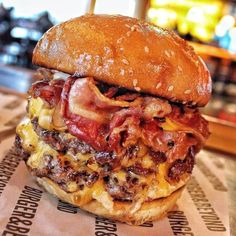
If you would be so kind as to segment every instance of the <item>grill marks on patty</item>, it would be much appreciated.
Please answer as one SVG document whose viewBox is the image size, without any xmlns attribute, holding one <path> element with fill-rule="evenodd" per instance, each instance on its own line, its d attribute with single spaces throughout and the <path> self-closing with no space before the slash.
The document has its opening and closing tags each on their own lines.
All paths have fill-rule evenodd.
<svg viewBox="0 0 236 236">
<path fill-rule="evenodd" d="M 129 171 L 128 173 L 127 171 L 125 181 L 120 181 L 116 176 L 112 174 L 109 176 L 104 177 L 104 180 L 107 192 L 116 200 L 123 201 L 131 201 L 133 200 L 135 195 L 144 188 L 147 186 L 144 184 L 140 184 L 138 178 L 136 177 L 132 177 L 132 176 Z"/>
<path fill-rule="evenodd" d="M 187 157 L 183 160 L 177 159 L 179 160 L 174 161 L 169 169 L 168 174 L 168 178 L 172 181 L 179 181 L 181 176 L 186 173 L 190 173 L 191 175 L 194 166 L 195 160 L 195 156 L 194 147 L 190 147 L 188 153 Z"/>
<path fill-rule="evenodd" d="M 25 162 L 27 161 L 30 155 L 30 153 L 29 153 L 23 149 L 22 145 L 22 141 L 19 135 L 16 135 L 14 144 L 15 148 L 17 154 L 22 157 Z"/>
<path fill-rule="evenodd" d="M 119 166 L 119 160 L 117 156 L 116 156 L 114 152 L 99 152 L 95 151 L 92 147 L 84 142 L 79 140 L 76 138 L 68 138 L 65 133 L 60 132 L 53 130 L 47 130 L 41 127 L 38 123 L 38 120 L 39 119 L 35 118 L 31 121 L 32 123 L 35 131 L 42 141 L 43 141 L 57 151 L 62 154 L 69 152 L 74 155 L 78 153 L 87 154 L 93 154 L 93 158 L 90 158 L 87 162 L 87 164 L 92 164 L 96 163 L 102 168 L 104 173 L 113 169 L 117 166 Z"/>
<path fill-rule="evenodd" d="M 156 174 L 156 166 L 167 161 L 167 157 L 164 152 L 154 150 L 149 148 L 148 153 L 155 166 L 148 168 L 144 168 L 140 162 L 140 158 L 137 159 L 139 150 L 139 147 L 135 145 L 130 146 L 125 150 L 124 155 L 131 159 L 136 160 L 135 163 L 126 167 L 121 167 L 119 158 L 118 158 L 115 153 L 105 152 L 97 152 L 92 147 L 76 138 L 70 138 L 66 137 L 66 133 L 59 132 L 54 130 L 47 130 L 39 126 L 37 117 L 31 120 L 34 129 L 40 139 L 49 145 L 54 149 L 58 151 L 59 155 L 55 156 L 44 154 L 41 168 L 30 169 L 35 176 L 49 178 L 60 186 L 66 192 L 82 190 L 84 186 L 91 187 L 99 178 L 104 180 L 105 187 L 108 193 L 116 200 L 129 201 L 133 199 L 137 193 L 146 187 L 145 183 L 140 183 L 139 178 L 141 176 L 145 177 Z M 183 174 L 192 172 L 194 161 L 194 150 L 191 146 L 186 158 L 182 160 L 178 159 L 171 163 L 166 178 L 169 183 L 178 182 Z M 70 160 L 66 159 L 64 155 L 69 151 L 74 155 L 78 153 L 88 154 L 92 154 L 92 157 L 80 164 L 79 171 L 74 168 Z M 23 150 L 21 143 L 20 137 L 16 136 L 16 146 L 18 153 L 26 155 L 25 161 L 27 161 L 29 154 Z M 125 180 L 122 181 L 113 174 L 117 171 L 117 167 L 125 173 Z M 100 170 L 94 171 L 90 170 L 88 166 L 94 164 L 98 164 Z M 73 182 L 73 190 L 68 186 Z M 80 160 L 76 162 L 79 164 Z"/>
<path fill-rule="evenodd" d="M 61 153 L 65 153 L 68 151 L 73 152 L 71 153 L 75 154 L 79 152 L 83 154 L 95 152 L 95 150 L 90 146 L 84 142 L 81 141 L 76 138 L 71 138 L 69 139 L 65 137 L 67 133 L 63 133 L 53 130 L 48 130 L 43 128 L 39 126 L 38 122 L 38 118 L 33 118 L 31 121 L 33 125 L 34 129 L 34 130 L 41 139 L 42 140 L 49 145 L 54 149 L 57 151 Z"/>
<path fill-rule="evenodd" d="M 166 116 L 172 118 L 171 109 L 175 108 L 176 112 L 179 112 L 179 108 L 170 104 L 164 100 L 147 96 L 124 90 L 122 94 L 122 89 L 115 87 L 103 88 L 99 88 L 100 83 L 95 84 L 107 99 L 104 101 L 100 99 L 99 91 L 93 90 L 94 96 L 100 102 L 94 104 L 101 110 L 112 108 L 116 112 L 110 123 L 110 131 L 108 132 L 110 139 L 111 149 L 97 149 L 84 139 L 76 136 L 73 132 L 65 131 L 50 130 L 40 127 L 37 117 L 31 120 L 33 128 L 40 140 L 47 144 L 59 153 L 51 155 L 45 152 L 41 158 L 41 164 L 36 168 L 31 168 L 32 173 L 39 177 L 45 177 L 49 178 L 56 183 L 64 190 L 68 192 L 73 192 L 84 189 L 85 186 L 90 187 L 98 180 L 102 180 L 106 189 L 110 196 L 117 200 L 128 201 L 135 199 L 135 196 L 148 187 L 147 179 L 154 179 L 158 174 L 158 165 L 164 163 L 170 169 L 160 170 L 161 175 L 171 184 L 179 181 L 185 173 L 191 173 L 194 165 L 194 153 L 191 147 L 196 145 L 199 141 L 194 137 L 190 137 L 184 132 L 173 131 L 168 129 L 164 130 L 162 126 L 166 121 Z M 62 98 L 70 95 L 61 93 L 65 87 L 64 81 L 59 80 L 57 81 L 40 81 L 31 87 L 30 93 L 33 98 L 41 97 L 46 108 L 55 108 Z M 135 101 L 138 97 L 140 101 L 134 106 L 128 107 L 123 107 L 116 111 L 118 108 L 112 104 L 120 101 L 124 104 Z M 20 154 L 25 156 L 25 162 L 30 154 L 23 151 L 20 138 L 16 136 L 16 146 Z M 87 137 L 87 131 L 91 134 L 91 123 L 84 122 L 81 128 L 85 127 L 85 137 Z M 73 113 L 71 118 L 78 123 L 81 117 Z M 182 123 L 188 125 L 187 113 L 182 115 L 185 119 Z M 106 132 L 102 136 L 100 131 L 101 138 L 108 142 Z M 73 77 L 69 79 L 76 82 L 76 78 Z M 68 105 L 68 97 L 64 105 Z M 108 104 L 105 103 L 109 97 L 110 100 Z M 94 139 L 98 138 L 94 132 Z M 94 88 L 90 83 L 90 89 Z M 122 172 L 122 178 L 118 173 Z M 189 115 L 194 115 L 190 111 Z M 68 128 L 68 123 L 65 122 Z"/>
<path fill-rule="evenodd" d="M 99 176 L 97 172 L 89 170 L 84 168 L 79 170 L 79 171 L 74 168 L 73 167 L 71 162 L 64 157 L 59 155 L 55 157 L 51 156 L 53 155 L 44 154 L 43 159 L 43 168 L 35 168 L 31 169 L 32 172 L 35 176 L 40 177 L 45 177 L 49 178 L 60 186 L 64 191 L 71 192 L 82 190 L 85 186 L 90 187 L 98 180 Z M 70 183 L 73 183 L 73 190 L 70 186 Z"/>
<path fill-rule="evenodd" d="M 149 154 L 152 158 L 152 159 L 156 164 L 163 163 L 167 160 L 167 157 L 165 153 L 160 151 L 155 151 L 151 149 L 149 150 Z"/>
<path fill-rule="evenodd" d="M 110 173 L 113 170 L 117 168 L 120 168 L 121 165 L 120 162 L 121 161 L 119 157 L 113 152 L 112 153 L 106 152 L 96 152 L 93 158 L 94 162 L 95 162 L 102 168 L 101 175 L 105 175 Z"/>
</svg>

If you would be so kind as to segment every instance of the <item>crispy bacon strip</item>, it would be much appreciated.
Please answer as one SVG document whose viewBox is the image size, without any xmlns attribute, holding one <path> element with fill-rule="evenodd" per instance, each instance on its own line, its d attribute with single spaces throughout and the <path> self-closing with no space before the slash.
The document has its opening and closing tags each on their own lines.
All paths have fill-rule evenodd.
<svg viewBox="0 0 236 236">
<path fill-rule="evenodd" d="M 173 120 L 177 122 L 183 126 L 190 127 L 190 129 L 194 135 L 197 135 L 201 140 L 203 142 L 208 138 L 210 134 L 208 129 L 207 127 L 208 123 L 201 115 L 197 109 L 184 108 L 184 110 L 183 110 L 176 106 L 172 106 L 172 112 L 167 116 L 169 117 Z"/>
<path fill-rule="evenodd" d="M 65 82 L 64 80 L 58 80 L 60 79 L 56 80 L 47 81 L 49 80 L 47 80 L 39 81 L 33 84 L 29 91 L 29 93 L 32 97 L 36 98 L 39 97 L 43 99 L 51 108 L 56 106 L 56 104 L 60 101 L 61 97 L 62 90 Z"/>
<path fill-rule="evenodd" d="M 79 139 L 89 144 L 97 150 L 101 151 L 107 149 L 108 145 L 105 139 L 108 133 L 108 129 L 106 124 L 82 116 L 71 112 L 71 107 L 78 105 L 76 104 L 69 104 L 69 101 L 76 102 L 70 98 L 71 94 L 71 89 L 75 83 L 77 79 L 76 77 L 71 77 L 67 79 L 67 80 L 64 86 L 61 97 L 61 110 L 64 117 L 66 121 L 66 124 L 69 130 L 69 132 L 75 136 Z M 84 102 L 84 106 L 89 104 L 88 99 L 92 94 L 88 94 L 87 95 L 88 91 L 86 87 L 82 90 L 78 91 L 81 95 L 78 94 L 78 100 L 85 98 L 85 101 L 81 101 L 82 105 Z M 72 96 L 76 96 L 73 93 Z"/>
<path fill-rule="evenodd" d="M 169 104 L 166 100 L 148 96 L 141 96 L 134 93 L 123 94 L 119 96 L 118 88 L 110 87 L 103 95 L 99 90 L 95 82 L 92 77 L 83 78 L 79 78 L 72 76 L 65 81 L 50 82 L 46 81 L 39 82 L 32 87 L 31 93 L 35 97 L 40 96 L 51 106 L 61 102 L 61 112 L 69 132 L 80 140 L 85 142 L 92 146 L 95 150 L 108 152 L 121 149 L 136 144 L 141 138 L 142 142 L 154 150 L 164 152 L 168 156 L 168 160 L 172 162 L 176 157 L 185 156 L 190 146 L 199 146 L 209 134 L 207 127 L 207 122 L 202 118 L 197 110 L 184 108 Z M 173 121 L 177 124 L 176 130 L 162 130 L 162 124 L 167 118 Z M 187 133 L 193 134 L 194 137 L 189 136 Z M 180 125 L 184 130 L 179 130 Z M 116 93 L 118 96 L 114 97 Z"/>
</svg>

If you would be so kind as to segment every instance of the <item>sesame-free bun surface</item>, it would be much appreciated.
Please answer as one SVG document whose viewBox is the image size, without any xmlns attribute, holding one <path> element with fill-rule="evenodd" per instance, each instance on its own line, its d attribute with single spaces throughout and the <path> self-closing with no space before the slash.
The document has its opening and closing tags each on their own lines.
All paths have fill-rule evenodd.
<svg viewBox="0 0 236 236">
<path fill-rule="evenodd" d="M 70 194 L 65 192 L 56 184 L 49 179 L 44 177 L 45 178 L 37 178 L 37 182 L 43 187 L 50 193 L 56 196 L 63 201 L 68 202 L 74 205 L 79 207 L 84 210 L 96 215 L 104 217 L 118 221 L 133 225 L 140 225 L 144 223 L 144 222 L 156 220 L 166 215 L 166 213 L 172 209 L 185 187 L 180 188 L 166 197 L 156 199 L 148 202 L 144 202 L 141 207 L 137 211 L 133 212 L 130 207 L 131 204 L 127 202 L 122 202 L 114 201 L 113 210 L 109 210 L 104 207 L 101 203 L 96 200 L 93 200 L 83 205 L 78 204 L 79 198 L 76 193 Z"/>
<path fill-rule="evenodd" d="M 209 101 L 211 90 L 211 81 L 208 70 L 203 62 L 195 53 L 192 47 L 188 45 L 185 41 L 172 32 L 133 18 L 123 16 L 97 15 L 86 15 L 81 17 L 75 18 L 55 26 L 46 32 L 35 48 L 33 56 L 33 63 L 47 68 L 54 69 L 71 74 L 77 74 L 81 76 L 92 76 L 96 79 L 104 82 L 166 98 L 172 101 L 176 101 L 186 103 L 203 106 Z"/>
</svg>

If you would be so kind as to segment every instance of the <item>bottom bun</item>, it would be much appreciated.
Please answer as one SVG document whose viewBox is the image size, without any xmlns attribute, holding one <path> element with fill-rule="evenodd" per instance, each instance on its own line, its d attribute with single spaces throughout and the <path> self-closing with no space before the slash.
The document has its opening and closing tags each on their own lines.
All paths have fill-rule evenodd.
<svg viewBox="0 0 236 236">
<path fill-rule="evenodd" d="M 129 210 L 129 203 L 119 202 L 115 202 L 115 208 L 120 209 L 116 212 L 114 211 L 110 212 L 105 208 L 98 201 L 94 200 L 85 205 L 81 206 L 80 208 L 97 215 L 122 222 L 132 225 L 140 225 L 148 221 L 151 221 L 159 219 L 166 215 L 167 212 L 171 210 L 174 206 L 178 198 L 180 197 L 184 187 L 172 193 L 170 196 L 158 199 L 148 202 L 144 202 L 139 210 L 134 213 L 127 211 L 127 207 Z"/>
<path fill-rule="evenodd" d="M 166 197 L 161 198 L 147 202 L 142 203 L 141 207 L 136 211 L 134 212 L 129 202 L 113 201 L 114 205 L 112 210 L 106 209 L 101 203 L 96 200 L 92 200 L 85 204 L 79 205 L 77 201 L 80 196 L 75 196 L 68 194 L 50 180 L 47 178 L 37 178 L 38 183 L 43 187 L 50 193 L 56 196 L 60 199 L 67 202 L 79 207 L 84 210 L 93 214 L 114 220 L 126 223 L 132 225 L 140 225 L 144 223 L 144 222 L 156 220 L 166 215 L 166 213 L 172 209 L 185 187 L 181 187 L 170 195 Z"/>
</svg>

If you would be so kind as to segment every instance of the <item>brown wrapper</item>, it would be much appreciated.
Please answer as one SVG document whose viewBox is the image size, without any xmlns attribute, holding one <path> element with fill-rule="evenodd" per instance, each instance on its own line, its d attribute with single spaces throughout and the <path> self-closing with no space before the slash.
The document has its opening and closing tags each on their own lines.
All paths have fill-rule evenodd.
<svg viewBox="0 0 236 236">
<path fill-rule="evenodd" d="M 7 135 L 2 135 L 0 146 L 0 231 L 2 235 L 15 235 L 19 236 L 28 235 L 53 235 L 88 236 L 92 235 L 101 236 L 120 236 L 133 235 L 137 236 L 172 235 L 222 235 L 230 235 L 229 226 L 229 217 L 227 199 L 227 189 L 224 174 L 224 161 L 211 152 L 203 150 L 197 156 L 197 163 L 194 169 L 192 177 L 175 207 L 167 216 L 158 221 L 152 222 L 148 222 L 140 226 L 131 226 L 106 219 L 89 214 L 71 205 L 61 201 L 47 193 L 37 185 L 34 179 L 29 173 L 20 157 L 16 155 L 12 147 L 14 142 L 14 133 Z M 1 122 L 0 127 L 0 133 L 5 130 L 14 128 L 16 120 L 25 113 L 25 102 L 21 101 L 15 108 L 6 108 L 6 104 L 13 104 L 8 106 L 13 107 L 19 98 L 9 95 L 0 94 L 0 98 L 2 102 L 0 105 L 1 110 L 0 115 Z M 9 125 L 5 124 L 11 120 L 14 121 Z"/>
</svg>

